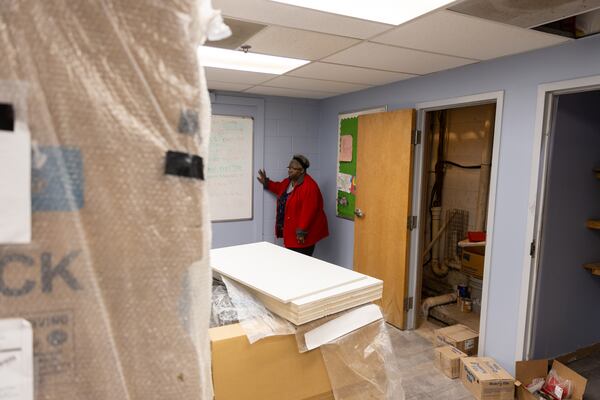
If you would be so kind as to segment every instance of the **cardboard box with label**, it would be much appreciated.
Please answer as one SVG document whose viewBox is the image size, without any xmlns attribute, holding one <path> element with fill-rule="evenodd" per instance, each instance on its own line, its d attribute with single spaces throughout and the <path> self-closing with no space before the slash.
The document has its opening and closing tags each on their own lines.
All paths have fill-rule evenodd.
<svg viewBox="0 0 600 400">
<path fill-rule="evenodd" d="M 470 356 L 476 355 L 478 350 L 478 333 L 471 329 L 461 324 L 458 324 L 447 327 L 438 329 L 434 331 L 434 346 L 450 345 L 465 353 Z"/>
<path fill-rule="evenodd" d="M 516 379 L 518 380 L 517 395 L 517 400 L 540 400 L 539 396 L 529 392 L 526 387 L 536 378 L 546 378 L 549 371 L 549 360 L 545 359 L 539 359 L 541 360 L 520 361 L 516 363 Z M 572 383 L 573 392 L 570 398 L 574 400 L 582 400 L 587 386 L 587 380 L 583 377 L 557 360 L 553 360 L 551 368 L 555 370 L 561 378 L 569 379 Z"/>
<path fill-rule="evenodd" d="M 514 389 L 515 379 L 494 360 L 487 357 L 467 357 L 461 359 L 461 364 L 460 377 L 463 384 L 478 400 L 514 400 Z"/>
<path fill-rule="evenodd" d="M 464 273 L 472 276 L 479 279 L 483 279 L 484 266 L 485 254 L 485 247 L 471 247 L 467 248 L 464 248 L 462 252 L 461 265 L 461 271 Z"/>
<path fill-rule="evenodd" d="M 320 349 L 316 349 L 305 353 L 299 353 L 295 335 L 272 336 L 250 344 L 240 324 L 234 324 L 209 329 L 212 355 L 212 370 L 215 395 L 215 400 L 232 400 L 249 399 L 272 400 L 333 400 L 331 387 Z"/>
<path fill-rule="evenodd" d="M 458 378 L 460 375 L 460 359 L 468 355 L 450 345 L 446 345 L 434 349 L 435 354 L 434 357 L 434 363 L 438 369 L 439 369 L 447 376 L 452 379 Z"/>
</svg>

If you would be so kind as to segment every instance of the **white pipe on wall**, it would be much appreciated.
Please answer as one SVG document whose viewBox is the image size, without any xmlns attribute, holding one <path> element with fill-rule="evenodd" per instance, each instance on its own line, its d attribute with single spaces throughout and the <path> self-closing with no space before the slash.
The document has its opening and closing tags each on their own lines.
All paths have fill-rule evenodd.
<svg viewBox="0 0 600 400">
<path fill-rule="evenodd" d="M 440 247 L 439 242 L 440 241 L 436 240 L 433 245 L 432 250 L 432 257 L 431 264 L 433 272 L 438 276 L 445 276 L 448 272 L 448 268 L 445 264 L 440 262 Z M 440 228 L 440 220 L 442 209 L 441 207 L 431 207 L 432 219 L 432 237 L 437 238 Z"/>
<path fill-rule="evenodd" d="M 478 196 L 475 219 L 475 231 L 484 231 L 486 222 L 488 200 L 489 194 L 490 177 L 492 154 L 492 131 L 487 130 L 486 134 L 484 137 L 484 149 L 483 149 L 478 191 Z M 491 124 L 487 120 L 486 125 Z"/>
</svg>

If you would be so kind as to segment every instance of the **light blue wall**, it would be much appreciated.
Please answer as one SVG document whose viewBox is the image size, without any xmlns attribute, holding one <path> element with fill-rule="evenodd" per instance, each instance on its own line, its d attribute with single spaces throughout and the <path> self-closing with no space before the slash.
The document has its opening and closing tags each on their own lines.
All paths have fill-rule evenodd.
<svg viewBox="0 0 600 400">
<path fill-rule="evenodd" d="M 459 68 L 325 100 L 320 103 L 319 147 L 321 160 L 321 188 L 325 197 L 326 211 L 330 219 L 331 237 L 321 245 L 321 257 L 334 263 L 352 267 L 353 223 L 335 217 L 335 183 L 338 113 L 388 104 L 389 109 L 412 108 L 417 103 L 501 90 L 505 91 L 499 160 L 493 254 L 491 259 L 489 300 L 487 320 L 487 335 L 486 354 L 497 359 L 505 368 L 513 371 L 517 341 L 517 328 L 523 260 L 525 250 L 527 212 L 538 84 L 600 74 L 600 35 L 551 48 Z"/>
<path fill-rule="evenodd" d="M 308 173 L 320 182 L 320 161 L 318 145 L 318 134 L 319 114 L 318 101 L 313 100 L 251 95 L 226 92 L 216 92 L 211 95 L 213 113 L 240 116 L 252 116 L 254 120 L 254 172 L 263 167 L 271 179 L 279 180 L 287 176 L 287 166 L 293 154 L 300 153 L 308 157 L 311 163 Z M 264 191 L 255 180 L 254 198 L 255 202 L 254 220 L 250 221 L 213 223 L 213 248 L 215 248 L 264 240 L 280 244 L 274 237 L 275 211 L 275 197 Z M 319 245 L 315 254 L 319 255 Z"/>
</svg>

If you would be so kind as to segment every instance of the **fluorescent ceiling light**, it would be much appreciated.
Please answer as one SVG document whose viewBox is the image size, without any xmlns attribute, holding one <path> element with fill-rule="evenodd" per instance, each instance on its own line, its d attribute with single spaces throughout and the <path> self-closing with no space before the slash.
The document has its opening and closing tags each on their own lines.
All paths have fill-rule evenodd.
<svg viewBox="0 0 600 400">
<path fill-rule="evenodd" d="M 311 61 L 283 57 L 251 53 L 246 53 L 242 51 L 232 50 L 206 46 L 200 46 L 198 49 L 199 60 L 200 64 L 206 67 L 211 67 L 263 73 L 280 75 L 306 64 Z"/>
<path fill-rule="evenodd" d="M 422 15 L 455 2 L 455 0 L 410 0 L 406 1 L 400 0 L 270 0 L 277 2 L 326 12 L 336 14 L 394 25 L 399 25 Z"/>
</svg>

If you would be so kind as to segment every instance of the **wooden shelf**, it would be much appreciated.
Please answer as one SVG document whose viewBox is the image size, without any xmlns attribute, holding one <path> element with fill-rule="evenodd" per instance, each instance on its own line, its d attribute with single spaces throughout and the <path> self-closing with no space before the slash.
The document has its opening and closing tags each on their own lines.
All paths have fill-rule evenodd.
<svg viewBox="0 0 600 400">
<path fill-rule="evenodd" d="M 583 267 L 591 272 L 593 275 L 600 276 L 600 263 L 587 263 L 589 264 L 584 264 Z"/>
<path fill-rule="evenodd" d="M 592 229 L 600 230 L 600 220 L 595 220 L 589 219 L 591 220 L 587 220 L 586 225 L 587 228 Z"/>
</svg>

